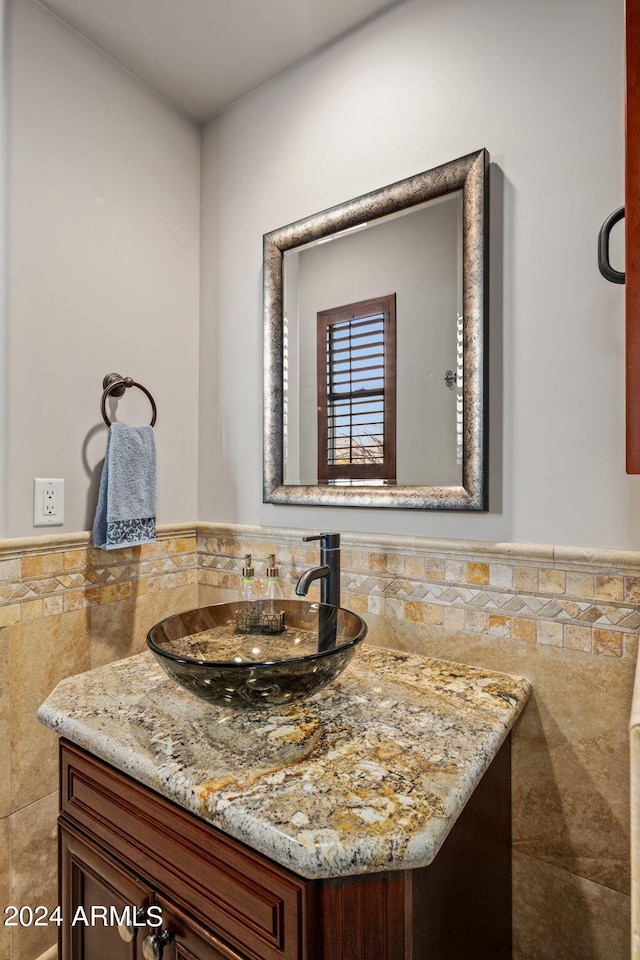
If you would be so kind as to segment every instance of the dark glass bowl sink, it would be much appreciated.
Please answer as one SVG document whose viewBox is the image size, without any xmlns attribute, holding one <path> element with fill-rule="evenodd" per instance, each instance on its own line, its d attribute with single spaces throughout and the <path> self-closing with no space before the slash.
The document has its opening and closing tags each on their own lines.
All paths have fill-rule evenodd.
<svg viewBox="0 0 640 960">
<path fill-rule="evenodd" d="M 358 615 L 343 608 L 297 600 L 278 600 L 277 607 L 284 615 L 284 624 L 269 619 L 268 601 L 226 602 L 184 612 L 165 619 L 152 628 L 147 637 L 147 644 L 167 674 L 187 691 L 202 699 L 220 706 L 244 709 L 266 709 L 306 698 L 324 687 L 344 670 L 367 633 L 366 624 Z"/>
</svg>

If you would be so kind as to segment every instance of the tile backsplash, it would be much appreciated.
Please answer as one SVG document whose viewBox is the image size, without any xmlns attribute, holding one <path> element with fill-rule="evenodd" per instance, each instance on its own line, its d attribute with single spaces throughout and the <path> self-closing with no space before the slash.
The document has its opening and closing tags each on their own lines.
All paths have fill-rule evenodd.
<svg viewBox="0 0 640 960">
<path fill-rule="evenodd" d="M 479 634 L 633 660 L 637 657 L 640 616 L 640 553 L 470 542 L 382 538 L 347 534 L 343 536 L 341 588 L 343 604 L 361 614 L 397 622 L 408 648 L 418 635 L 421 623 Z M 291 593 L 300 574 L 307 566 L 318 562 L 318 547 L 301 542 L 301 532 L 260 528 L 225 527 L 202 524 L 198 527 L 199 582 L 213 587 L 239 590 L 243 555 L 252 552 L 258 577 L 263 573 L 268 553 L 276 551 L 284 590 Z"/>
<path fill-rule="evenodd" d="M 89 533 L 0 541 L 0 665 L 5 681 L 0 692 L 0 871 L 1 909 L 10 904 L 54 907 L 57 902 L 56 834 L 57 798 L 57 737 L 37 722 L 35 711 L 59 680 L 142 650 L 147 630 L 166 615 L 198 604 L 196 537 L 195 524 L 161 528 L 157 543 L 109 552 L 91 549 Z M 35 960 L 53 945 L 56 927 L 0 928 L 0 960 Z"/>
<path fill-rule="evenodd" d="M 523 545 L 348 534 L 342 535 L 342 604 L 362 614 L 370 628 L 366 642 L 526 676 L 533 682 L 533 697 L 513 734 L 514 960 L 626 960 L 629 928 L 628 721 L 640 626 L 640 553 Z M 303 530 L 201 523 L 160 526 L 157 543 L 110 552 L 92 549 L 88 533 L 0 541 L 0 665 L 9 681 L 0 691 L 0 883 L 4 898 L 27 898 L 36 889 L 40 902 L 55 904 L 56 737 L 36 721 L 36 708 L 60 679 L 141 651 L 150 626 L 177 611 L 237 596 L 244 554 L 253 553 L 257 578 L 264 576 L 268 554 L 276 552 L 285 594 L 291 596 L 301 571 L 319 562 L 319 544 L 302 542 Z M 0 958 L 35 960 L 52 945 L 48 930 L 9 931 L 0 927 Z M 559 948 L 555 930 L 575 931 Z M 318 598 L 317 583 L 309 595 Z"/>
<path fill-rule="evenodd" d="M 112 551 L 105 551 L 89 547 L 89 534 L 80 534 L 68 538 L 66 543 L 55 536 L 0 542 L 0 627 L 20 622 L 27 622 L 96 605 L 111 603 L 131 597 L 197 583 L 197 565 L 195 527 L 185 525 L 184 529 L 173 527 L 164 530 L 156 543 Z"/>
</svg>

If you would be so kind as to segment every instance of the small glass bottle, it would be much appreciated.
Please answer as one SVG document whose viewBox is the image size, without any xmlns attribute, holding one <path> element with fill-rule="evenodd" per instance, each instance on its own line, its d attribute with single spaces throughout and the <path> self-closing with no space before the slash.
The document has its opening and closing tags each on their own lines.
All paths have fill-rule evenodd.
<svg viewBox="0 0 640 960">
<path fill-rule="evenodd" d="M 254 571 L 251 554 L 244 556 L 244 564 L 242 574 L 241 609 L 241 615 L 242 619 L 238 625 L 245 632 L 249 632 L 257 626 L 259 619 L 259 610 L 254 606 L 254 602 L 259 600 L 261 595 L 260 584 L 255 580 Z"/>
<path fill-rule="evenodd" d="M 266 581 L 264 611 L 266 619 L 265 628 L 272 633 L 281 632 L 284 628 L 283 591 L 279 579 L 279 572 L 276 562 L 275 553 L 268 556 L 266 575 Z"/>
</svg>

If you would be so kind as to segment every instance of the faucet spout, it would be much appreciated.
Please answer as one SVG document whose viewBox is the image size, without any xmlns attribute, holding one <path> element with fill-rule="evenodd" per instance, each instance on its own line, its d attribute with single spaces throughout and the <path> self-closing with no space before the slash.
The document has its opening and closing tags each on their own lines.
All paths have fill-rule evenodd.
<svg viewBox="0 0 640 960">
<path fill-rule="evenodd" d="M 328 577 L 330 573 L 329 567 L 325 565 L 321 565 L 312 568 L 304 572 L 300 577 L 297 583 L 295 591 L 298 596 L 306 596 L 310 587 L 312 582 L 317 579 Z"/>
<path fill-rule="evenodd" d="M 317 579 L 321 579 L 321 602 L 333 606 L 340 607 L 340 535 L 336 533 L 321 533 L 323 534 L 303 537 L 305 541 L 319 540 L 321 545 L 320 556 L 320 565 L 312 568 L 304 573 L 299 579 L 296 588 L 296 594 L 300 596 L 306 595 L 312 582 Z"/>
</svg>

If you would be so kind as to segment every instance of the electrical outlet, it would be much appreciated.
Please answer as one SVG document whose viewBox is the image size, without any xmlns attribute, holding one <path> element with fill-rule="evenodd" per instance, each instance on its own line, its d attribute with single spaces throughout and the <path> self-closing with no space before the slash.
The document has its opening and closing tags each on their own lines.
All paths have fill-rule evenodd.
<svg viewBox="0 0 640 960">
<path fill-rule="evenodd" d="M 64 479 L 52 479 L 34 478 L 33 526 L 45 526 L 64 525 Z"/>
</svg>

